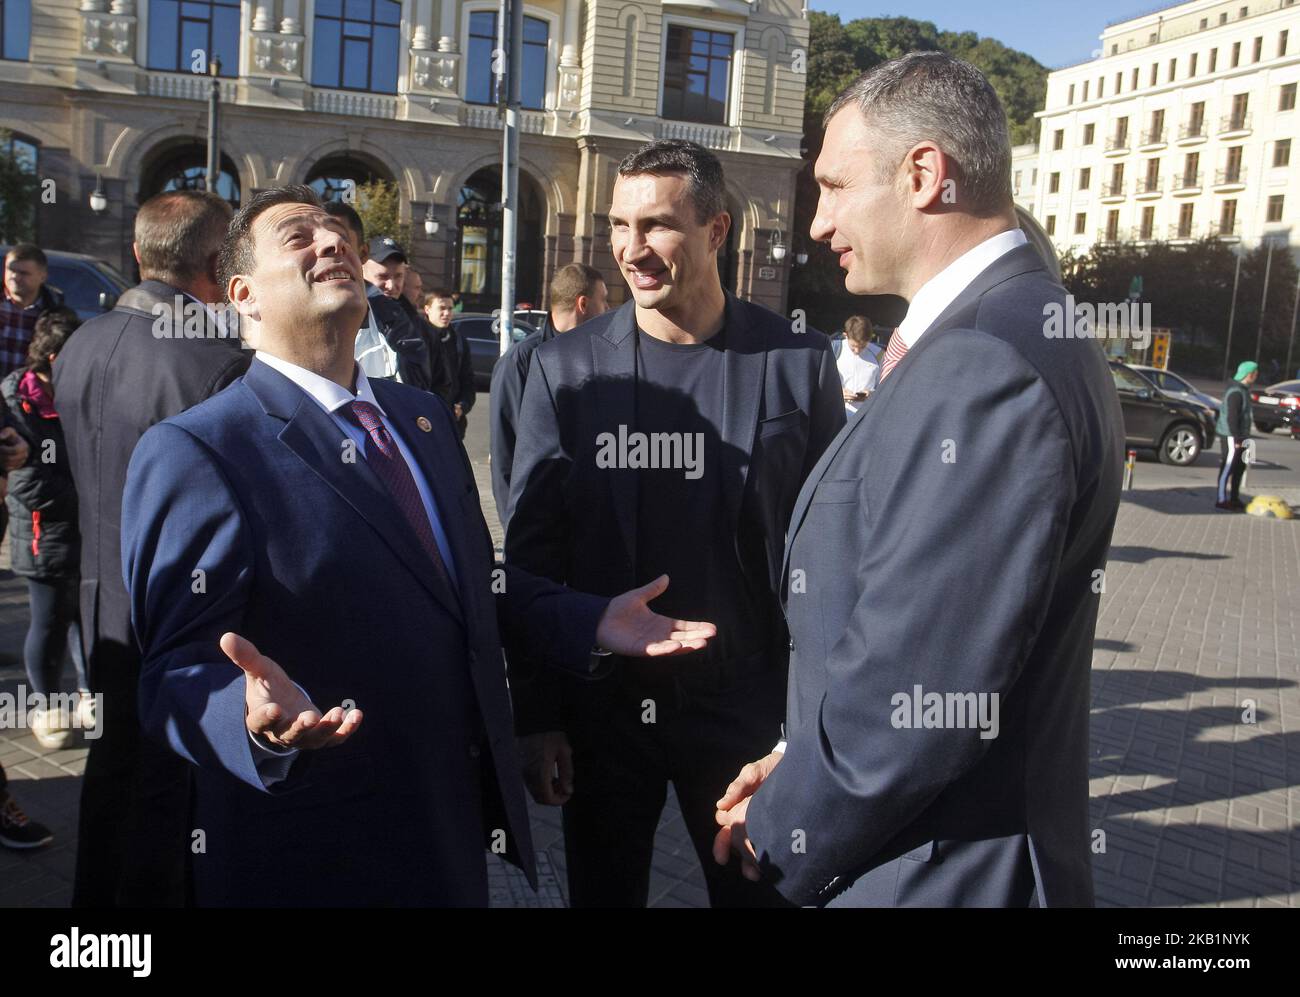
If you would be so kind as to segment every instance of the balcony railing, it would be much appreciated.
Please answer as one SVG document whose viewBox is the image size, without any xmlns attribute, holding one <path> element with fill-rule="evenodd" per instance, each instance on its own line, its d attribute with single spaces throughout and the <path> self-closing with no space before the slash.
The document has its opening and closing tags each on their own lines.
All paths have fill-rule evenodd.
<svg viewBox="0 0 1300 997">
<path fill-rule="evenodd" d="M 1219 135 L 1230 133 L 1245 132 L 1251 131 L 1251 115 L 1247 113 L 1226 115 L 1220 120 Z"/>
<path fill-rule="evenodd" d="M 1135 242 L 1150 242 L 1156 240 L 1155 226 L 1145 227 L 1140 226 L 1134 227 L 1130 230 L 1130 239 Z"/>
<path fill-rule="evenodd" d="M 1162 191 L 1163 185 L 1163 179 L 1158 176 L 1154 177 L 1146 177 L 1140 178 L 1135 181 L 1135 194 L 1139 196 L 1146 195 L 1158 194 Z"/>
<path fill-rule="evenodd" d="M 318 89 L 312 91 L 309 106 L 311 111 L 380 118 L 396 118 L 398 100 L 396 96 L 350 91 Z"/>
<path fill-rule="evenodd" d="M 1115 183 L 1102 183 L 1100 190 L 1100 195 L 1102 199 L 1115 198 L 1121 198 L 1125 196 L 1124 185 L 1122 181 Z"/>
<path fill-rule="evenodd" d="M 1171 192 L 1176 193 L 1197 190 L 1201 189 L 1202 174 L 1199 172 L 1182 173 L 1173 175 L 1171 186 Z"/>
<path fill-rule="evenodd" d="M 461 110 L 460 121 L 463 126 L 468 127 L 499 131 L 504 127 L 502 118 L 496 105 L 479 105 L 467 104 Z M 540 111 L 521 111 L 520 116 L 520 127 L 522 132 L 528 134 L 548 134 L 548 123 L 553 120 L 553 114 Z"/>
<path fill-rule="evenodd" d="M 1179 141 L 1198 139 L 1203 139 L 1207 137 L 1205 123 L 1203 119 L 1196 121 L 1191 121 L 1180 126 L 1178 134 Z"/>
<path fill-rule="evenodd" d="M 1106 153 L 1115 152 L 1125 152 L 1129 150 L 1130 146 L 1130 139 L 1127 133 L 1108 136 L 1106 140 L 1105 149 Z"/>
<path fill-rule="evenodd" d="M 660 121 L 656 127 L 656 139 L 679 139 L 691 141 L 709 149 L 727 150 L 731 148 L 733 130 L 726 126 L 677 121 Z"/>
<path fill-rule="evenodd" d="M 1239 239 L 1241 235 L 1241 222 L 1236 219 L 1226 223 L 1223 219 L 1210 224 L 1208 234 L 1212 238 L 1228 240 L 1233 239 Z"/>
<path fill-rule="evenodd" d="M 1245 182 L 1246 170 L 1244 166 L 1237 166 L 1215 171 L 1215 187 L 1244 186 Z"/>
<path fill-rule="evenodd" d="M 1147 147 L 1166 144 L 1166 131 L 1163 127 L 1158 129 L 1150 129 L 1143 133 L 1140 143 L 1142 147 Z"/>
<path fill-rule="evenodd" d="M 1169 239 L 1186 241 L 1196 239 L 1197 235 L 1193 222 L 1179 222 L 1169 226 Z"/>
<path fill-rule="evenodd" d="M 1110 244 L 1122 241 L 1118 229 L 1108 229 L 1098 229 L 1095 241 L 1100 244 Z"/>
<path fill-rule="evenodd" d="M 201 101 L 206 101 L 210 94 L 210 77 L 195 74 L 150 72 L 147 79 L 147 92 L 148 96 Z M 222 80 L 220 87 L 221 101 L 232 104 L 237 98 L 238 83 L 233 80 Z"/>
</svg>

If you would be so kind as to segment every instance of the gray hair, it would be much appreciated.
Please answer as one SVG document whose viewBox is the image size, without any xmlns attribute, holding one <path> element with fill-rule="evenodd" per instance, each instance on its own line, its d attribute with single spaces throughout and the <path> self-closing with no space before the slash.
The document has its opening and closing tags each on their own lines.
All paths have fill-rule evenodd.
<svg viewBox="0 0 1300 997">
<path fill-rule="evenodd" d="M 174 286 L 185 287 L 211 271 L 214 259 L 219 252 L 232 216 L 232 207 L 215 193 L 186 189 L 164 192 L 150 198 L 141 206 L 134 223 L 134 236 L 142 278 L 159 280 Z"/>
<path fill-rule="evenodd" d="M 725 183 L 722 165 L 715 155 L 703 147 L 691 141 L 670 139 L 651 142 L 625 157 L 618 166 L 619 176 L 656 175 L 684 175 L 687 180 L 687 191 L 696 209 L 697 221 L 702 226 L 725 210 Z"/>
<path fill-rule="evenodd" d="M 848 104 L 855 104 L 874 130 L 885 137 L 881 180 L 892 176 L 906 150 L 925 138 L 936 142 L 955 167 L 958 203 L 973 215 L 989 215 L 1011 208 L 1011 149 L 1007 118 L 998 96 L 983 74 L 974 66 L 940 52 L 912 52 L 866 71 L 838 95 L 825 114 L 824 125 Z"/>
</svg>

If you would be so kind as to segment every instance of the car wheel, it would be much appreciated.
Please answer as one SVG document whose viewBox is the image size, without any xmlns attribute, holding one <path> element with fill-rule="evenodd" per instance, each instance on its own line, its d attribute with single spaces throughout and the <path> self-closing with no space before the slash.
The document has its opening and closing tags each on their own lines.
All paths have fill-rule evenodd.
<svg viewBox="0 0 1300 997">
<path fill-rule="evenodd" d="M 1167 431 L 1159 449 L 1159 459 L 1163 463 L 1179 466 L 1187 466 L 1195 462 L 1201 450 L 1200 436 L 1194 428 L 1185 424 L 1176 424 Z"/>
</svg>

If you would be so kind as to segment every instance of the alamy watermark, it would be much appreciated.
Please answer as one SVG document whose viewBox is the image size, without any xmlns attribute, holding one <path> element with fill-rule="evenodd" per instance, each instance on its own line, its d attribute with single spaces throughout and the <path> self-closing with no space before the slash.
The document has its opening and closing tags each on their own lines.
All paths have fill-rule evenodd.
<svg viewBox="0 0 1300 997">
<path fill-rule="evenodd" d="M 1064 304 L 1053 301 L 1043 305 L 1044 324 L 1043 329 L 1045 337 L 1051 339 L 1087 339 L 1094 338 L 1117 339 L 1132 339 L 1140 349 L 1146 349 L 1152 338 L 1152 321 L 1151 304 L 1130 301 L 1094 303 L 1088 302 L 1076 303 L 1074 296 L 1067 293 Z"/>
<path fill-rule="evenodd" d="M 692 433 L 659 433 L 629 432 L 627 425 L 619 425 L 617 434 L 605 431 L 597 436 L 596 467 L 602 469 L 679 469 L 684 471 L 685 478 L 691 480 L 699 479 L 703 473 L 704 434 L 700 432 Z"/>
<path fill-rule="evenodd" d="M 210 306 L 177 293 L 172 301 L 160 301 L 155 303 L 151 311 L 154 318 L 152 332 L 155 339 L 203 339 L 207 338 L 240 339 L 243 348 L 252 348 L 251 344 L 241 338 L 240 331 L 241 318 L 234 305 Z"/>
<path fill-rule="evenodd" d="M 102 734 L 102 694 L 84 695 L 80 693 L 59 693 L 47 695 L 35 692 L 28 693 L 26 685 L 20 683 L 14 692 L 0 692 L 0 729 L 20 730 L 29 726 L 29 713 L 36 711 L 60 717 L 67 728 L 83 730 L 84 737 L 89 740 L 98 739 Z M 95 721 L 93 725 L 87 725 L 80 704 L 93 700 Z"/>
<path fill-rule="evenodd" d="M 999 694 L 967 692 L 926 692 L 919 684 L 914 686 L 912 692 L 897 692 L 891 698 L 891 725 L 896 729 L 979 729 L 981 739 L 989 740 L 997 737 L 999 730 Z"/>
</svg>

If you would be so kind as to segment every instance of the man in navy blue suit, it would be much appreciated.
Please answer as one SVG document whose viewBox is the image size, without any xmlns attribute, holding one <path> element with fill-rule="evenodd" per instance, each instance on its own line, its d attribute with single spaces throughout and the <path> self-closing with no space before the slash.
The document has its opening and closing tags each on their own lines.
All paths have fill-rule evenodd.
<svg viewBox="0 0 1300 997">
<path fill-rule="evenodd" d="M 360 262 L 344 228 L 304 186 L 261 191 L 236 215 L 222 250 L 220 278 L 258 354 L 247 374 L 223 393 L 145 433 L 131 460 L 123 505 L 123 563 L 142 653 L 140 713 L 145 729 L 197 766 L 193 850 L 196 900 L 203 906 L 486 905 L 485 843 L 536 877 L 501 649 L 503 639 L 584 675 L 599 672 L 604 653 L 656 655 L 699 650 L 715 628 L 658 617 L 645 605 L 667 588 L 666 577 L 611 600 L 577 593 L 494 562 L 473 476 L 448 406 L 428 393 L 386 381 L 369 381 L 353 361 L 354 334 L 367 308 Z"/>
</svg>

